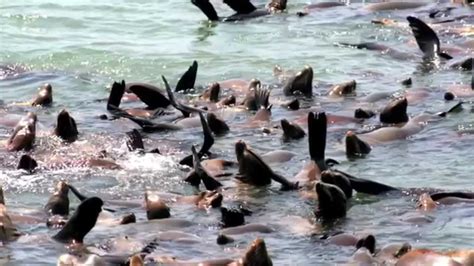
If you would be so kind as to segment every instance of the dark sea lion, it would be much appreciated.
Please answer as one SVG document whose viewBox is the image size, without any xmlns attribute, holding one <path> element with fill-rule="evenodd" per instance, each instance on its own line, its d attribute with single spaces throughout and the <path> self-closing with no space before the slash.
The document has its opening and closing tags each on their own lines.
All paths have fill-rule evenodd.
<svg viewBox="0 0 474 266">
<path fill-rule="evenodd" d="M 214 137 L 212 136 L 212 132 L 207 122 L 202 113 L 199 113 L 199 115 L 203 131 L 204 139 L 203 145 L 201 147 L 198 153 L 199 158 L 201 158 L 205 155 L 210 155 L 209 151 L 212 146 L 214 143 Z M 180 161 L 179 163 L 182 165 L 186 165 L 191 167 L 193 164 L 193 156 L 192 154 L 188 156 L 187 156 Z"/>
<path fill-rule="evenodd" d="M 217 244 L 220 245 L 225 245 L 231 243 L 233 243 L 235 240 L 232 238 L 223 234 L 219 234 L 216 240 Z"/>
<path fill-rule="evenodd" d="M 33 158 L 26 154 L 22 155 L 18 164 L 17 169 L 22 169 L 32 173 L 36 167 L 38 167 L 37 161 L 33 159 Z"/>
<path fill-rule="evenodd" d="M 243 225 L 245 222 L 244 213 L 237 209 L 230 209 L 223 207 L 221 207 L 221 223 L 220 223 L 223 228 L 234 227 Z"/>
<path fill-rule="evenodd" d="M 453 57 L 442 51 L 441 52 L 441 47 L 439 39 L 435 32 L 425 23 L 419 19 L 408 15 L 407 19 L 412 30 L 414 36 L 420 49 L 423 53 L 425 58 L 430 59 L 430 60 L 436 57 L 439 57 L 445 59 L 452 59 Z"/>
<path fill-rule="evenodd" d="M 397 100 L 392 101 L 381 111 L 380 116 L 380 120 L 382 123 L 395 124 L 407 122 L 409 119 L 407 114 L 407 110 L 408 102 L 406 98 L 402 98 Z"/>
<path fill-rule="evenodd" d="M 283 140 L 286 141 L 295 140 L 303 138 L 306 134 L 302 128 L 298 125 L 293 123 L 288 122 L 288 120 L 284 119 L 281 120 L 281 125 L 283 132 Z"/>
<path fill-rule="evenodd" d="M 84 238 L 96 224 L 99 214 L 102 210 L 103 202 L 100 198 L 96 197 L 90 197 L 81 202 L 74 213 L 63 228 L 57 234 L 53 236 L 53 239 L 60 242 L 67 243 L 83 243 Z"/>
<path fill-rule="evenodd" d="M 215 114 L 211 112 L 210 112 L 208 113 L 207 114 L 207 122 L 212 132 L 218 136 L 221 136 L 225 134 L 230 130 L 228 126 L 223 119 L 220 118 Z"/>
<path fill-rule="evenodd" d="M 212 5 L 209 0 L 191 0 L 191 2 L 203 12 L 210 21 L 217 21 L 230 22 L 237 21 L 259 17 L 283 11 L 286 7 L 286 0 L 273 0 L 267 5 L 265 9 L 258 9 L 248 0 L 225 0 L 224 3 L 226 4 L 236 12 L 235 14 L 224 18 L 220 18 Z"/>
<path fill-rule="evenodd" d="M 45 84 L 38 89 L 38 93 L 36 97 L 32 102 L 31 105 L 34 106 L 49 106 L 51 105 L 53 100 L 52 95 L 52 86 L 49 84 Z"/>
<path fill-rule="evenodd" d="M 257 238 L 257 239 L 253 241 L 251 245 L 246 252 L 243 258 L 238 262 L 242 264 L 242 265 L 255 266 L 259 265 L 260 266 L 272 266 L 273 264 L 271 259 L 269 255 L 268 254 L 264 240 L 260 238 Z"/>
<path fill-rule="evenodd" d="M 252 79 L 249 83 L 248 89 L 244 99 L 242 103 L 242 105 L 244 105 L 247 110 L 253 111 L 257 111 L 260 107 L 260 105 L 258 104 L 256 99 L 257 95 L 257 89 L 261 89 L 261 83 L 260 81 L 256 79 Z"/>
<path fill-rule="evenodd" d="M 47 203 L 44 208 L 44 209 L 48 215 L 60 215 L 65 216 L 69 215 L 69 199 L 68 197 L 69 187 L 65 182 L 61 181 L 56 185 L 56 189 L 52 196 L 49 199 Z"/>
<path fill-rule="evenodd" d="M 166 98 L 165 93 L 163 90 L 151 84 L 134 82 L 130 83 L 126 83 L 122 80 L 121 85 L 125 87 L 125 91 L 133 93 L 138 96 L 141 101 L 146 104 L 148 109 L 166 108 L 170 105 L 170 101 Z"/>
<path fill-rule="evenodd" d="M 139 131 L 135 129 L 131 131 L 126 133 L 127 138 L 126 139 L 126 143 L 127 147 L 131 152 L 136 151 L 143 153 L 154 153 L 161 154 L 159 149 L 157 148 L 147 151 L 145 150 L 142 137 Z"/>
<path fill-rule="evenodd" d="M 353 190 L 352 185 L 349 179 L 344 175 L 338 172 L 333 171 L 329 170 L 326 170 L 321 173 L 321 181 L 327 184 L 331 184 L 336 186 L 341 189 L 344 193 L 346 197 L 346 199 L 348 199 L 352 198 Z"/>
<path fill-rule="evenodd" d="M 188 90 L 189 89 L 193 89 L 195 85 L 196 77 L 197 75 L 198 65 L 197 61 L 193 61 L 192 65 L 190 66 L 186 72 L 182 75 L 175 88 L 175 92 L 184 91 Z"/>
<path fill-rule="evenodd" d="M 131 214 L 128 214 L 122 217 L 122 218 L 119 223 L 121 225 L 129 224 L 132 223 L 136 223 L 136 217 L 134 213 L 129 213 Z"/>
<path fill-rule="evenodd" d="M 334 219 L 341 218 L 345 216 L 347 211 L 347 199 L 343 191 L 338 187 L 334 185 L 328 184 L 319 181 L 316 185 L 316 192 L 318 196 L 318 207 L 315 213 L 317 217 L 324 219 Z"/>
<path fill-rule="evenodd" d="M 17 240 L 16 239 L 22 234 L 19 233 L 13 224 L 10 217 L 7 212 L 6 206 L 5 205 L 5 201 L 4 196 L 3 189 L 0 185 L 0 241 L 4 242 Z"/>
<path fill-rule="evenodd" d="M 370 153 L 371 149 L 371 146 L 367 143 L 358 138 L 356 134 L 355 135 L 352 131 L 348 131 L 346 134 L 345 139 L 345 144 L 346 154 L 348 158 L 358 158 L 363 157 Z"/>
<path fill-rule="evenodd" d="M 360 119 L 367 119 L 371 118 L 375 116 L 375 114 L 374 112 L 370 110 L 366 110 L 359 108 L 357 109 L 356 109 L 354 113 L 354 117 Z"/>
<path fill-rule="evenodd" d="M 78 139 L 77 138 L 79 133 L 78 132 L 76 123 L 74 119 L 67 111 L 63 109 L 58 115 L 57 120 L 57 124 L 54 130 L 54 135 L 55 135 L 68 142 L 73 142 Z"/>
<path fill-rule="evenodd" d="M 391 56 L 393 58 L 400 60 L 405 60 L 409 59 L 413 57 L 411 54 L 404 52 L 398 50 L 385 45 L 373 42 L 351 43 L 339 42 L 338 45 L 344 47 L 352 47 L 358 49 L 364 49 L 374 51 L 378 51 L 382 54 Z"/>
<path fill-rule="evenodd" d="M 198 177 L 204 184 L 205 188 L 209 191 L 212 191 L 222 187 L 222 184 L 213 177 L 207 172 L 205 168 L 202 167 L 201 162 L 201 161 L 194 145 L 193 145 L 191 149 L 192 150 L 193 158 L 193 164 L 194 172 Z"/>
<path fill-rule="evenodd" d="M 159 219 L 169 218 L 171 216 L 170 213 L 170 208 L 166 205 L 164 201 L 159 198 L 159 196 L 155 195 L 149 195 L 149 192 L 145 192 L 145 204 L 146 212 L 148 220 Z"/>
<path fill-rule="evenodd" d="M 283 88 L 283 91 L 286 96 L 290 96 L 296 94 L 294 93 L 299 93 L 304 95 L 308 97 L 312 97 L 312 89 L 313 73 L 313 69 L 309 66 L 305 66 L 305 68 L 304 69 L 293 76 L 287 81 Z"/>
<path fill-rule="evenodd" d="M 341 97 L 342 96 L 355 96 L 356 85 L 356 81 L 354 80 L 346 82 L 339 84 L 338 84 L 332 87 L 329 92 L 329 96 Z"/>
<path fill-rule="evenodd" d="M 272 179 L 281 184 L 282 184 L 282 190 L 290 190 L 298 188 L 298 182 L 294 183 L 289 181 L 285 178 L 273 172 L 273 171 L 259 156 L 249 149 L 244 141 L 240 140 L 241 141 L 236 142 L 235 147 L 236 156 L 239 164 L 239 175 L 235 177 L 244 183 L 248 183 L 257 186 L 265 186 L 271 184 Z"/>
<path fill-rule="evenodd" d="M 7 141 L 7 151 L 19 151 L 23 149 L 28 151 L 32 149 L 36 134 L 36 127 L 37 117 L 35 113 L 30 112 L 19 121 L 10 137 Z"/>
<path fill-rule="evenodd" d="M 219 100 L 220 89 L 220 84 L 216 82 L 214 82 L 204 91 L 200 97 L 205 100 L 209 100 L 210 102 L 217 103 Z"/>
<path fill-rule="evenodd" d="M 165 85 L 166 90 L 170 101 L 172 106 L 183 113 L 183 117 L 189 117 L 193 113 L 199 113 L 206 112 L 202 109 L 195 108 L 184 104 L 183 104 L 176 99 L 172 90 L 165 77 L 163 76 L 162 75 L 162 79 Z"/>
<path fill-rule="evenodd" d="M 407 87 L 410 87 L 412 84 L 413 83 L 411 78 L 407 78 L 407 79 L 401 81 L 401 84 Z"/>
<path fill-rule="evenodd" d="M 282 103 L 282 107 L 292 110 L 294 110 L 295 111 L 300 109 L 300 103 L 298 99 L 294 99 L 290 101 L 283 104 Z"/>
</svg>

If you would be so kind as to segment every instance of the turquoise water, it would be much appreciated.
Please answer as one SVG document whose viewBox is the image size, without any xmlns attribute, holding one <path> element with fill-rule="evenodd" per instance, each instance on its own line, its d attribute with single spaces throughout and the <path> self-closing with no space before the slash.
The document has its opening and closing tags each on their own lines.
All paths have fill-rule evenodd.
<svg viewBox="0 0 474 266">
<path fill-rule="evenodd" d="M 274 65 L 297 71 L 305 65 L 312 65 L 316 83 L 331 84 L 356 79 L 358 97 L 337 101 L 324 96 L 328 89 L 323 86 L 314 89 L 316 96 L 305 104 L 336 114 L 351 115 L 356 107 L 382 108 L 387 100 L 371 104 L 361 102 L 360 97 L 375 92 L 405 93 L 400 80 L 411 76 L 415 84 L 408 90 L 425 95 L 409 105 L 408 111 L 411 117 L 426 111 L 435 112 L 449 109 L 454 104 L 443 100 L 444 92 L 455 85 L 469 84 L 473 73 L 447 70 L 444 66 L 427 73 L 420 70 L 421 58 L 411 32 L 406 26 L 381 27 L 370 23 L 373 18 L 390 17 L 403 22 L 406 15 L 415 15 L 427 20 L 427 14 L 421 10 L 374 13 L 364 11 L 362 3 L 315 12 L 302 19 L 294 15 L 308 3 L 304 1 L 289 1 L 287 13 L 234 23 L 209 23 L 197 8 L 188 1 L 1 1 L 0 9 L 0 64 L 17 64 L 25 71 L 16 76 L 0 80 L 0 99 L 5 103 L 0 114 L 7 120 L 16 120 L 28 110 L 37 111 L 39 118 L 37 146 L 33 154 L 43 166 L 50 163 L 52 153 L 72 159 L 92 155 L 105 148 L 121 166 L 123 170 L 65 169 L 39 171 L 32 176 L 13 170 L 21 154 L 0 152 L 0 178 L 10 212 L 39 215 L 57 180 L 66 179 L 88 195 L 98 195 L 105 199 L 141 200 L 145 189 L 191 196 L 193 189 L 180 181 L 187 173 L 176 163 L 189 152 L 191 144 L 202 144 L 201 128 L 147 135 L 145 146 L 160 148 L 165 155 L 140 156 L 126 152 L 124 133 L 137 127 L 128 121 L 100 121 L 97 116 L 106 112 L 104 103 L 96 100 L 107 98 L 109 85 L 115 80 L 148 82 L 162 87 L 160 75 L 165 75 L 173 85 L 194 59 L 199 63 L 197 83 L 203 85 L 219 80 L 259 78 L 264 84 L 272 84 L 272 102 L 274 106 L 271 126 L 283 118 L 291 120 L 305 116 L 305 112 L 290 112 L 279 107 L 279 102 L 285 101 L 278 79 L 272 75 Z M 239 186 L 231 179 L 226 179 L 225 205 L 245 203 L 255 212 L 247 221 L 266 224 L 278 230 L 270 234 L 252 234 L 239 236 L 235 245 L 223 247 L 215 245 L 219 211 L 198 211 L 192 206 L 171 202 L 172 216 L 196 222 L 183 230 L 200 236 L 202 244 L 161 243 L 155 255 L 173 255 L 180 259 L 238 258 L 247 245 L 258 235 L 264 238 L 275 265 L 335 264 L 349 261 L 354 248 L 329 245 L 316 236 L 323 231 L 313 219 L 314 202 L 302 199 L 297 192 L 280 193 L 276 184 L 266 191 Z M 339 168 L 358 176 L 405 188 L 424 187 L 449 190 L 474 190 L 472 175 L 474 135 L 460 133 L 460 127 L 472 128 L 474 117 L 471 104 L 467 103 L 463 111 L 436 123 L 429 124 L 422 132 L 407 139 L 376 146 L 365 160 L 347 161 L 342 139 L 347 130 L 358 130 L 378 122 L 373 120 L 358 124 L 337 124 L 329 126 L 327 156 L 341 161 Z M 350 232 L 357 235 L 374 234 L 379 244 L 410 242 L 413 246 L 440 249 L 473 248 L 474 207 L 463 205 L 446 207 L 427 214 L 417 211 L 412 197 L 380 198 L 357 195 L 345 219 L 329 230 Z M 250 114 L 221 112 L 231 127 L 231 133 L 217 140 L 212 151 L 226 159 L 235 160 L 233 144 L 243 138 L 259 155 L 280 148 L 298 153 L 290 162 L 271 165 L 276 170 L 291 179 L 308 160 L 307 139 L 287 144 L 281 142 L 279 130 L 266 136 L 259 128 L 242 127 Z M 0 249 L 0 257 L 12 265 L 53 264 L 67 249 L 47 239 L 54 233 L 42 224 L 19 223 L 18 227 L 26 236 Z M 122 208 L 119 213 L 135 212 L 142 223 L 118 227 L 99 224 L 86 238 L 86 244 L 98 245 L 114 238 L 127 235 L 145 244 L 164 228 L 146 223 L 143 208 Z M 81 136 L 77 144 L 65 148 L 50 137 L 57 112 L 66 107 L 77 120 Z M 377 52 L 337 47 L 336 42 L 358 42 L 377 41 L 413 55 L 408 60 L 397 60 Z M 54 106 L 50 108 L 30 108 L 11 104 L 31 100 L 39 85 L 50 82 L 54 90 Z M 459 59 L 474 52 L 465 45 L 472 37 L 451 33 L 438 25 L 442 43 L 459 49 L 454 55 Z M 419 225 L 407 222 L 408 217 L 428 216 L 433 222 Z M 11 132 L 11 126 L 0 124 L 0 140 L 6 140 Z M 214 2 L 219 15 L 232 14 L 223 3 Z M 314 229 L 305 229 L 302 223 L 313 223 Z M 447 24 L 450 29 L 461 28 L 461 24 Z M 464 26 L 474 26 L 468 19 Z M 260 7 L 265 1 L 255 1 Z M 459 12 L 473 12 L 466 8 Z"/>
</svg>

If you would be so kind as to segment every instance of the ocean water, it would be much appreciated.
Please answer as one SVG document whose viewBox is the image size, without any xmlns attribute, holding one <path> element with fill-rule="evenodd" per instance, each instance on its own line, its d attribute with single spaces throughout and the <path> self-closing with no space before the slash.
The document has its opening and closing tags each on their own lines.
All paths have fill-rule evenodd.
<svg viewBox="0 0 474 266">
<path fill-rule="evenodd" d="M 283 118 L 295 120 L 305 116 L 307 111 L 292 112 L 280 107 L 280 103 L 292 98 L 283 96 L 279 79 L 273 75 L 273 67 L 278 64 L 285 69 L 297 71 L 309 64 L 314 70 L 314 96 L 302 105 L 340 115 L 352 115 L 355 108 L 362 107 L 378 110 L 388 102 L 364 103 L 361 97 L 377 92 L 413 95 L 407 110 L 410 116 L 447 110 L 456 103 L 443 101 L 443 94 L 457 86 L 470 86 L 473 73 L 448 69 L 447 63 L 441 62 L 430 71 L 423 65 L 420 53 L 405 19 L 408 14 L 428 20 L 427 11 L 437 5 L 403 11 L 371 12 L 364 9 L 365 3 L 355 1 L 348 6 L 316 11 L 303 18 L 294 15 L 309 3 L 301 0 L 289 1 L 287 12 L 236 23 L 209 23 L 197 8 L 188 1 L 125 1 L 113 0 L 95 1 L 1 0 L 0 8 L 0 65 L 16 66 L 18 74 L 0 79 L 0 116 L 0 141 L 5 141 L 11 133 L 12 124 L 28 111 L 36 111 L 39 117 L 36 146 L 32 154 L 42 166 L 53 164 L 57 155 L 72 161 L 82 159 L 106 149 L 122 168 L 118 170 L 102 170 L 66 167 L 50 170 L 44 169 L 30 175 L 14 169 L 22 153 L 9 153 L 0 148 L 0 183 L 5 191 L 6 204 L 10 213 L 42 217 L 42 209 L 58 180 L 66 180 L 88 195 L 97 195 L 107 200 L 142 201 L 145 189 L 178 196 L 196 193 L 191 187 L 181 181 L 189 170 L 176 163 L 190 152 L 191 144 L 202 144 L 201 127 L 190 128 L 175 132 L 145 134 L 146 147 L 158 147 L 164 155 L 140 155 L 127 153 L 124 133 L 138 127 L 127 120 L 102 121 L 97 116 L 106 113 L 105 102 L 111 82 L 121 80 L 147 82 L 162 87 L 161 74 L 174 85 L 194 59 L 200 64 L 196 84 L 203 86 L 215 81 L 258 78 L 272 89 L 272 122 L 254 127 L 245 126 L 250 114 L 246 112 L 217 111 L 231 127 L 231 133 L 217 138 L 212 151 L 220 157 L 235 161 L 234 142 L 243 138 L 259 155 L 279 148 L 297 153 L 290 162 L 271 164 L 273 169 L 291 179 L 309 159 L 307 139 L 288 143 L 281 142 L 281 131 L 275 128 L 270 135 L 262 133 L 262 126 L 273 128 Z M 275 265 L 328 265 L 350 262 L 354 248 L 330 245 L 318 237 L 325 233 L 342 231 L 361 236 L 373 233 L 379 245 L 408 242 L 414 246 L 444 250 L 474 247 L 474 206 L 460 204 L 425 213 L 416 210 L 415 197 L 377 197 L 358 195 L 352 200 L 346 218 L 329 227 L 320 225 L 313 215 L 316 202 L 302 198 L 298 192 L 279 192 L 276 184 L 264 189 L 256 189 L 238 184 L 229 177 L 224 182 L 224 206 L 243 204 L 254 211 L 246 222 L 263 223 L 277 230 L 273 233 L 239 235 L 234 244 L 222 247 L 215 243 L 220 215 L 218 210 L 198 210 L 193 206 L 170 201 L 172 217 L 193 221 L 191 226 L 179 230 L 199 236 L 201 244 L 187 244 L 163 241 L 153 255 L 173 255 L 179 259 L 196 261 L 215 258 L 239 258 L 254 238 L 263 237 Z M 329 125 L 326 155 L 341 162 L 338 168 L 354 175 L 409 190 L 415 188 L 473 191 L 474 134 L 462 133 L 474 127 L 473 98 L 465 97 L 464 110 L 439 121 L 428 123 L 421 132 L 406 139 L 374 146 L 368 158 L 353 161 L 346 159 L 342 137 L 348 130 L 361 131 L 377 124 L 376 119 L 358 123 L 338 123 Z M 0 248 L 0 261 L 11 265 L 54 264 L 61 253 L 68 253 L 65 247 L 50 240 L 55 231 L 47 228 L 44 223 L 19 223 L 16 227 L 26 235 Z M 132 211 L 138 216 L 139 223 L 117 227 L 99 223 L 85 239 L 87 245 L 98 246 L 116 238 L 127 236 L 145 244 L 167 228 L 157 223 L 147 223 L 144 208 L 116 207 L 118 216 Z M 443 46 L 456 48 L 453 54 L 457 60 L 472 54 L 472 18 L 460 23 L 435 25 Z M 58 112 L 66 107 L 77 121 L 81 135 L 77 143 L 65 147 L 50 136 Z M 377 52 L 336 46 L 337 42 L 378 42 L 410 54 L 402 61 Z M 33 108 L 20 104 L 34 97 L 37 86 L 51 82 L 54 92 L 54 105 L 49 108 Z M 335 100 L 327 96 L 328 85 L 349 80 L 357 80 L 357 97 Z M 384 17 L 396 19 L 400 24 L 386 27 L 372 24 L 370 20 Z M 218 12 L 223 16 L 233 14 L 222 2 L 212 1 Z M 432 222 L 420 224 L 409 222 L 411 217 L 428 217 Z M 409 88 L 403 87 L 399 81 L 412 77 L 413 85 Z M 471 27 L 471 35 L 455 33 L 457 29 Z M 472 9 L 462 8 L 454 13 L 470 13 Z M 80 202 L 70 196 L 73 209 Z M 260 0 L 253 3 L 261 7 L 266 3 Z M 128 251 L 138 251 L 136 245 Z"/>
</svg>

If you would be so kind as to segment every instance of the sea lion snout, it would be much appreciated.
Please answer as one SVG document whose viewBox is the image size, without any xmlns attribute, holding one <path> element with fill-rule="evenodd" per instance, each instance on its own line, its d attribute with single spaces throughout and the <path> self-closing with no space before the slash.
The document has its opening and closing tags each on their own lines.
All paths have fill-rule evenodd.
<svg viewBox="0 0 474 266">
<path fill-rule="evenodd" d="M 399 99 L 391 102 L 384 108 L 380 114 L 380 120 L 382 123 L 395 124 L 401 123 L 408 122 L 409 118 L 407 114 L 407 110 L 408 102 L 406 97 Z"/>
</svg>

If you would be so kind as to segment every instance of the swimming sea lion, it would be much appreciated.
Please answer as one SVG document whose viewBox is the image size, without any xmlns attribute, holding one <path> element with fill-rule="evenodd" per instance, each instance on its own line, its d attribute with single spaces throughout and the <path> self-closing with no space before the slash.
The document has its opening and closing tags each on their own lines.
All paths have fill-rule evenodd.
<svg viewBox="0 0 474 266">
<path fill-rule="evenodd" d="M 445 254 L 431 250 L 427 249 L 416 249 L 410 251 L 401 257 L 400 258 L 395 265 L 397 266 L 420 265 L 447 265 L 451 266 L 472 265 L 474 262 L 474 251 L 468 251 L 460 254 L 454 253 L 447 253 Z"/>
<path fill-rule="evenodd" d="M 223 119 L 220 118 L 215 114 L 211 112 L 208 112 L 207 115 L 207 122 L 212 132 L 218 136 L 221 136 L 225 134 L 230 130 L 228 126 Z"/>
<path fill-rule="evenodd" d="M 312 89 L 313 73 L 313 69 L 309 66 L 305 66 L 305 68 L 290 78 L 283 87 L 283 91 L 286 96 L 290 96 L 296 94 L 294 93 L 299 93 L 304 95 L 308 97 L 312 97 Z"/>
<path fill-rule="evenodd" d="M 7 142 L 7 151 L 19 151 L 23 149 L 25 150 L 29 150 L 33 148 L 33 144 L 35 139 L 36 131 L 36 127 L 37 117 L 35 113 L 30 112 L 19 121 L 10 137 Z"/>
<path fill-rule="evenodd" d="M 237 209 L 230 209 L 223 207 L 221 207 L 221 223 L 220 223 L 223 228 L 234 227 L 243 225 L 245 222 L 244 213 L 243 213 Z"/>
<path fill-rule="evenodd" d="M 38 167 L 37 161 L 33 159 L 33 158 L 26 154 L 22 155 L 18 164 L 17 169 L 22 169 L 32 173 L 36 167 Z"/>
<path fill-rule="evenodd" d="M 194 172 L 197 176 L 204 184 L 204 185 L 208 191 L 212 191 L 222 187 L 222 184 L 213 177 L 207 172 L 205 168 L 202 167 L 201 162 L 201 161 L 197 152 L 194 145 L 193 145 L 191 149 L 192 150 L 193 158 L 193 162 Z"/>
<path fill-rule="evenodd" d="M 242 20 L 264 16 L 275 13 L 283 11 L 286 7 L 286 0 L 273 0 L 267 5 L 265 9 L 258 9 L 248 0 L 241 1 L 239 0 L 225 0 L 224 3 L 226 4 L 236 12 L 235 14 L 224 18 L 220 18 L 212 5 L 209 0 L 191 0 L 191 2 L 203 12 L 210 21 L 218 21 L 229 22 Z"/>
<path fill-rule="evenodd" d="M 329 96 L 339 97 L 344 96 L 354 96 L 355 94 L 356 85 L 356 81 L 354 80 L 346 82 L 339 84 L 338 84 L 332 87 L 329 92 Z"/>
<path fill-rule="evenodd" d="M 370 153 L 371 149 L 371 146 L 367 143 L 358 138 L 356 134 L 355 135 L 352 131 L 348 131 L 346 134 L 345 139 L 345 144 L 346 154 L 348 158 L 358 158 L 363 157 Z"/>
<path fill-rule="evenodd" d="M 103 202 L 100 198 L 96 197 L 90 197 L 81 202 L 74 213 L 63 228 L 57 234 L 53 236 L 53 239 L 60 242 L 67 243 L 83 243 L 84 238 L 96 224 L 99 214 L 102 210 Z"/>
<path fill-rule="evenodd" d="M 257 238 L 257 239 L 253 241 L 251 245 L 246 252 L 244 256 L 239 262 L 242 265 L 247 265 L 272 266 L 273 264 L 271 259 L 269 255 L 268 254 L 264 240 L 260 238 Z"/>
<path fill-rule="evenodd" d="M 319 181 L 316 185 L 316 192 L 318 196 L 318 207 L 315 212 L 316 216 L 320 218 L 327 219 L 334 219 L 341 218 L 345 216 L 347 211 L 347 199 L 343 191 L 338 187 L 334 185 L 328 184 Z"/>
<path fill-rule="evenodd" d="M 381 111 L 380 116 L 380 120 L 382 123 L 395 124 L 407 122 L 409 119 L 407 114 L 407 110 L 408 102 L 406 98 L 402 98 L 397 100 L 392 101 Z"/>
<path fill-rule="evenodd" d="M 195 201 L 195 205 L 199 208 L 207 209 L 212 207 L 213 208 L 217 208 L 221 206 L 222 205 L 223 197 L 221 193 L 217 192 L 217 190 L 212 191 L 200 192 L 198 196 L 196 197 Z"/>
<path fill-rule="evenodd" d="M 146 212 L 148 220 L 159 219 L 169 218 L 171 216 L 170 213 L 170 209 L 160 197 L 156 195 L 149 195 L 149 191 L 145 192 L 145 204 Z"/>
<path fill-rule="evenodd" d="M 298 182 L 294 183 L 289 181 L 285 178 L 273 172 L 273 171 L 259 156 L 249 149 L 244 141 L 241 140 L 235 143 L 235 151 L 236 155 L 239 165 L 239 174 L 235 177 L 239 180 L 243 182 L 258 186 L 265 186 L 271 184 L 272 179 L 281 184 L 282 184 L 281 190 L 290 190 L 298 188 Z"/>
<path fill-rule="evenodd" d="M 210 102 L 217 103 L 219 100 L 220 88 L 221 90 L 220 85 L 218 82 L 214 82 L 201 94 L 200 98 L 204 99 L 205 100 L 209 100 Z"/>
<path fill-rule="evenodd" d="M 13 224 L 10 217 L 7 212 L 6 206 L 5 205 L 5 201 L 4 196 L 3 189 L 0 185 L 0 241 L 4 242 L 8 241 L 12 241 L 16 239 L 21 235 L 17 230 Z"/>
<path fill-rule="evenodd" d="M 38 93 L 36 97 L 32 102 L 31 105 L 34 106 L 49 106 L 51 105 L 53 100 L 52 95 L 52 86 L 49 84 L 45 84 L 38 89 Z"/>
<path fill-rule="evenodd" d="M 61 181 L 56 185 L 56 190 L 50 198 L 44 208 L 47 214 L 50 215 L 60 215 L 65 216 L 69 215 L 69 199 L 68 197 L 69 187 L 65 182 Z"/>
<path fill-rule="evenodd" d="M 253 121 L 269 121 L 271 116 L 271 110 L 272 106 L 269 102 L 270 92 L 270 90 L 261 88 L 257 88 L 255 91 L 255 98 L 256 104 L 258 108 L 256 113 L 255 114 L 251 119 Z"/>
<path fill-rule="evenodd" d="M 427 211 L 435 209 L 439 205 L 449 205 L 462 203 L 467 204 L 474 204 L 474 193 L 450 192 L 444 192 L 442 193 L 436 193 L 432 194 L 424 193 L 420 196 L 418 200 L 417 207 L 423 210 Z"/>
<path fill-rule="evenodd" d="M 350 199 L 352 197 L 353 191 L 352 185 L 348 177 L 338 172 L 337 172 L 330 170 L 326 170 L 321 173 L 321 181 L 327 184 L 331 184 L 336 186 L 341 189 L 344 193 L 346 197 L 346 199 Z"/>
<path fill-rule="evenodd" d="M 74 119 L 67 111 L 63 109 L 58 115 L 57 122 L 57 124 L 54 130 L 54 135 L 55 135 L 68 142 L 73 142 L 77 139 L 78 135 L 78 132 L 75 120 Z"/>
<path fill-rule="evenodd" d="M 295 140 L 303 138 L 306 134 L 302 128 L 298 125 L 293 123 L 288 122 L 288 120 L 284 119 L 281 120 L 281 125 L 283 132 L 283 140 L 286 141 Z"/>
<path fill-rule="evenodd" d="M 260 81 L 256 79 L 252 79 L 249 83 L 246 95 L 242 103 L 242 105 L 244 105 L 247 110 L 253 111 L 257 111 L 261 106 L 257 103 L 256 99 L 257 95 L 257 89 L 261 89 L 261 83 Z"/>
<path fill-rule="evenodd" d="M 371 118 L 375 116 L 375 114 L 374 112 L 370 110 L 366 110 L 359 108 L 357 109 L 356 109 L 354 113 L 354 117 L 360 119 L 367 119 Z"/>
</svg>

